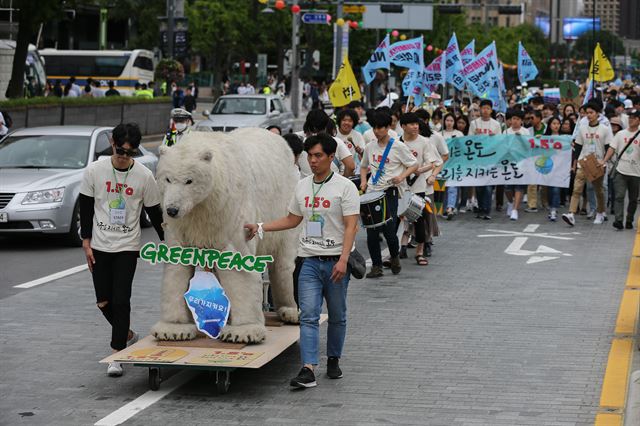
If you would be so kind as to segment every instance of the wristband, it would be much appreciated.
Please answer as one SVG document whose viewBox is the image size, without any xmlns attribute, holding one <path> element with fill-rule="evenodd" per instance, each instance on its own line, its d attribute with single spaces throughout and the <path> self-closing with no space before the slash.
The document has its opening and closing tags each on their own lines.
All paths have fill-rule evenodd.
<svg viewBox="0 0 640 426">
<path fill-rule="evenodd" d="M 262 240 L 264 236 L 263 223 L 257 223 L 258 229 L 257 228 L 257 233 L 258 237 Z"/>
</svg>

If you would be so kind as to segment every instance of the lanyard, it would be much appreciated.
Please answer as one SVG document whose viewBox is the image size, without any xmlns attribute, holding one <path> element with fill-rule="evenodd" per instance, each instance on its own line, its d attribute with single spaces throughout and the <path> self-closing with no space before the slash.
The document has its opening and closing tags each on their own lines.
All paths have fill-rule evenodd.
<svg viewBox="0 0 640 426">
<path fill-rule="evenodd" d="M 325 183 L 333 176 L 333 172 L 331 172 L 331 174 L 321 182 L 320 186 L 316 192 L 314 189 L 314 183 L 313 178 L 311 179 L 312 193 L 311 205 L 312 209 L 312 216 L 316 215 L 315 214 L 315 199 L 318 194 Z"/>
<path fill-rule="evenodd" d="M 115 183 L 115 189 L 118 193 L 118 199 L 121 200 L 123 199 L 122 194 L 127 178 L 133 164 L 131 164 L 127 170 L 124 180 L 121 187 L 118 190 L 118 185 L 119 185 L 115 171 L 115 166 L 114 168 L 112 164 L 112 171 Z"/>
</svg>

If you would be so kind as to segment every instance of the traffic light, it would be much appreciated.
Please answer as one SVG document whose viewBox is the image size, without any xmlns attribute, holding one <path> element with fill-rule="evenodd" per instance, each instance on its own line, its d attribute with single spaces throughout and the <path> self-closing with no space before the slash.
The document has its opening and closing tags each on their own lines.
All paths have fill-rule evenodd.
<svg viewBox="0 0 640 426">
<path fill-rule="evenodd" d="M 506 5 L 502 6 L 498 6 L 498 13 L 504 15 L 519 15 L 522 13 L 522 9 L 520 5 Z"/>
<path fill-rule="evenodd" d="M 441 14 L 461 14 L 462 12 L 462 6 L 454 5 L 437 5 L 437 9 L 440 15 Z"/>
</svg>

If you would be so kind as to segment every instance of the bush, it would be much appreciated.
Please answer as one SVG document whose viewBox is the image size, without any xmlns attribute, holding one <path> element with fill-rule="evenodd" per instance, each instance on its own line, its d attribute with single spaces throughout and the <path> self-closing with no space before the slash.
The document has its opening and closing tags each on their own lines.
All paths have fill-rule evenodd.
<svg viewBox="0 0 640 426">
<path fill-rule="evenodd" d="M 179 82 L 183 80 L 185 76 L 184 68 L 182 64 L 176 60 L 168 59 L 163 59 L 157 64 L 155 72 L 154 77 L 156 81 L 163 81 L 170 82 L 172 81 Z"/>
<path fill-rule="evenodd" d="M 13 109 L 22 107 L 63 105 L 70 106 L 114 105 L 148 103 L 171 103 L 171 97 L 158 97 L 151 99 L 144 99 L 136 97 L 122 96 L 116 96 L 97 98 L 85 97 L 60 98 L 53 96 L 45 97 L 24 98 L 8 100 L 0 102 L 0 109 Z"/>
</svg>

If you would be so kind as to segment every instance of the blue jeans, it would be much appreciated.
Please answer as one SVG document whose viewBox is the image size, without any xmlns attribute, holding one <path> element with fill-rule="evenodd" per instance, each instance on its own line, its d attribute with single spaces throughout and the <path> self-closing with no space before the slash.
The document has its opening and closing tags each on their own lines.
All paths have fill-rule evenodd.
<svg viewBox="0 0 640 426">
<path fill-rule="evenodd" d="M 322 309 L 323 297 L 326 301 L 328 314 L 327 351 L 327 357 L 341 357 L 346 333 L 347 311 L 347 291 L 349 280 L 350 268 L 348 267 L 346 276 L 337 284 L 330 279 L 336 260 L 321 260 L 315 257 L 304 258 L 298 281 L 298 292 L 300 311 L 300 351 L 303 364 L 319 365 L 319 322 Z"/>
<path fill-rule="evenodd" d="M 476 188 L 476 195 L 478 200 L 478 204 L 479 212 L 486 215 L 489 215 L 491 211 L 492 198 L 493 186 L 480 186 Z"/>
<path fill-rule="evenodd" d="M 459 187 L 448 187 L 446 188 L 447 196 L 447 200 L 446 207 L 447 209 L 451 208 L 452 209 L 456 208 Z"/>
<path fill-rule="evenodd" d="M 548 187 L 549 195 L 549 207 L 553 209 L 558 209 L 560 206 L 560 200 L 561 188 L 557 187 Z"/>
</svg>

